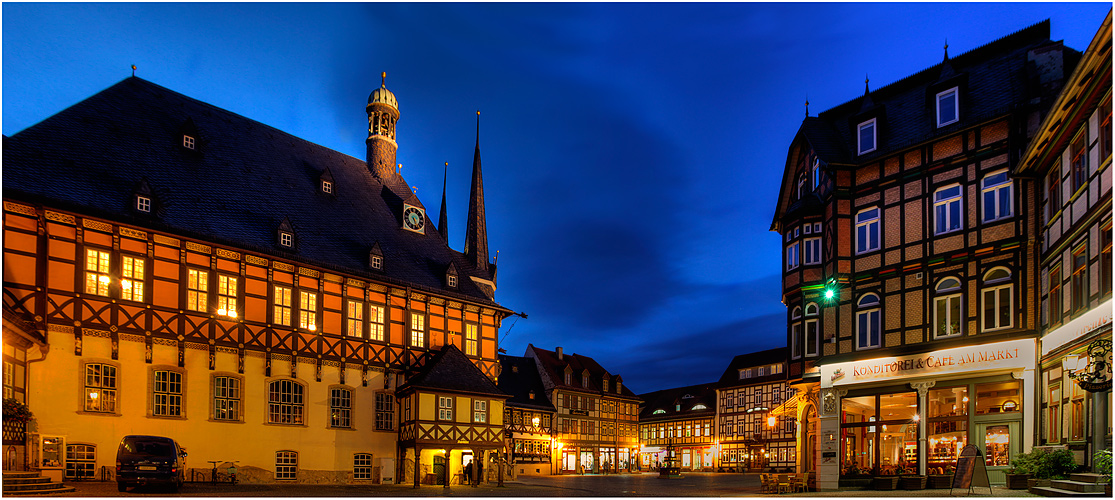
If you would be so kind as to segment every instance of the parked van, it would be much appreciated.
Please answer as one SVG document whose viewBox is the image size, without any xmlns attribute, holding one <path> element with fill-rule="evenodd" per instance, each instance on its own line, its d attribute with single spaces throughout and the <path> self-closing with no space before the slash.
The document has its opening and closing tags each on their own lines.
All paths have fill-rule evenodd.
<svg viewBox="0 0 1115 500">
<path fill-rule="evenodd" d="M 116 463 L 116 477 L 119 491 L 124 492 L 128 486 L 155 484 L 169 485 L 176 493 L 182 485 L 184 478 L 186 452 L 172 438 L 156 436 L 130 435 L 122 439 L 118 448 Z"/>
</svg>

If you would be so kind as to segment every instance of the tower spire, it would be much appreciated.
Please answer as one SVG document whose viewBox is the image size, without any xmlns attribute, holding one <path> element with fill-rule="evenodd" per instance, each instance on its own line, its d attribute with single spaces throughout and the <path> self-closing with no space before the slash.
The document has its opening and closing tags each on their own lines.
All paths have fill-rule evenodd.
<svg viewBox="0 0 1115 500">
<path fill-rule="evenodd" d="M 438 231 L 448 243 L 447 211 L 446 196 L 447 168 L 449 162 L 445 162 L 445 172 L 443 176 L 443 189 L 441 205 L 439 218 Z"/>
<path fill-rule="evenodd" d="M 477 110 L 477 134 L 472 174 L 464 251 L 465 258 L 477 269 L 485 272 L 489 270 L 483 185 L 481 166 L 481 156 L 479 142 L 479 123 L 480 111 Z"/>
<path fill-rule="evenodd" d="M 396 134 L 396 125 L 399 118 L 399 112 L 397 99 L 391 91 L 386 89 L 385 82 L 386 73 L 384 71 L 381 75 L 381 87 L 374 89 L 369 97 L 366 112 L 368 119 L 368 126 L 366 143 L 367 147 L 366 164 L 373 175 L 382 181 L 393 180 L 396 176 L 396 155 L 397 151 Z"/>
</svg>

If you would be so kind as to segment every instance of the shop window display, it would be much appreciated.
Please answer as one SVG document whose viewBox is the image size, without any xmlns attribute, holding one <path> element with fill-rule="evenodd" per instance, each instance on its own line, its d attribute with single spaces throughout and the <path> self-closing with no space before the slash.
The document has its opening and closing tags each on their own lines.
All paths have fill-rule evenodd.
<svg viewBox="0 0 1115 500">
<path fill-rule="evenodd" d="M 982 384 L 976 385 L 976 415 L 1020 412 L 1023 408 L 1019 381 L 1003 382 Z"/>
<path fill-rule="evenodd" d="M 842 402 L 842 428 L 843 454 L 842 475 L 849 476 L 876 474 L 895 474 L 901 470 L 910 471 L 917 469 L 918 443 L 917 392 L 900 393 L 844 398 Z"/>
<path fill-rule="evenodd" d="M 933 389 L 929 391 L 927 412 L 928 420 L 927 434 L 929 447 L 927 454 L 928 474 L 944 474 L 949 467 L 954 466 L 960 451 L 967 445 L 968 416 L 968 386 Z"/>
<path fill-rule="evenodd" d="M 996 425 L 987 427 L 984 439 L 985 443 L 986 466 L 1005 466 L 1009 465 L 1010 457 L 1009 449 L 1010 439 L 1010 429 L 1008 425 Z"/>
</svg>

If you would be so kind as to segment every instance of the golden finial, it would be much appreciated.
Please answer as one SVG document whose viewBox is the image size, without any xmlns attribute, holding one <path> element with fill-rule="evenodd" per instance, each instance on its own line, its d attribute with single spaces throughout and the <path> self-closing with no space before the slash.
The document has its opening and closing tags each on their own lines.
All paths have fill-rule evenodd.
<svg viewBox="0 0 1115 500">
<path fill-rule="evenodd" d="M 382 72 L 381 75 L 381 87 L 384 88 L 385 88 L 385 84 L 386 72 Z"/>
<path fill-rule="evenodd" d="M 137 66 L 133 64 L 132 66 L 131 64 L 132 73 L 133 78 L 135 76 L 135 72 L 137 68 Z"/>
</svg>

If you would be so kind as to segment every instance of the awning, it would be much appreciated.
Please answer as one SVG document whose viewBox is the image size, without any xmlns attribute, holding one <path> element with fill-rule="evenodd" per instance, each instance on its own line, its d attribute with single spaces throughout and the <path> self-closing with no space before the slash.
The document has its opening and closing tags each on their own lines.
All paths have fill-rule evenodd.
<svg viewBox="0 0 1115 500">
<path fill-rule="evenodd" d="M 790 414 L 796 417 L 798 402 L 798 395 L 796 394 L 781 404 L 770 411 L 770 416 L 780 416 L 786 414 Z"/>
</svg>

